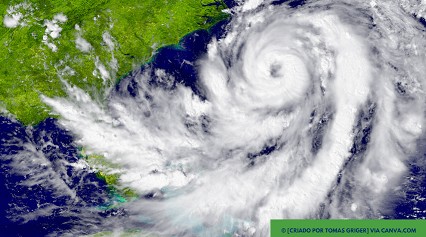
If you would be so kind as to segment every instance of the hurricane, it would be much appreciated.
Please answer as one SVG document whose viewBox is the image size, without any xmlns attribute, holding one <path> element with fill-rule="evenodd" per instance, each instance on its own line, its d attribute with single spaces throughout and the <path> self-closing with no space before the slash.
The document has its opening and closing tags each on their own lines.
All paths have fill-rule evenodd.
<svg viewBox="0 0 426 237">
<path fill-rule="evenodd" d="M 127 213 L 115 221 L 100 221 L 101 225 L 116 231 L 139 227 L 146 233 L 161 236 L 221 236 L 228 233 L 232 236 L 268 236 L 270 219 L 393 219 L 398 211 L 396 207 L 407 200 L 415 165 L 421 167 L 424 162 L 425 141 L 426 31 L 423 17 L 426 13 L 426 2 L 418 0 L 388 1 L 363 0 L 277 1 L 248 0 L 240 1 L 227 11 L 232 17 L 222 24 L 220 34 L 209 34 L 203 52 L 194 60 L 180 60 L 177 70 L 194 69 L 194 78 L 185 78 L 153 63 L 148 63 L 121 79 L 117 86 L 108 88 L 108 95 L 105 101 L 96 100 L 81 89 L 64 81 L 68 97 L 41 97 L 58 116 L 58 124 L 75 138 L 75 143 L 86 148 L 86 153 L 101 154 L 109 162 L 119 165 L 120 184 L 136 191 L 140 198 L 120 205 Z M 401 214 L 399 218 L 422 218 L 421 211 Z M 54 188 L 61 187 L 52 179 Z"/>
</svg>

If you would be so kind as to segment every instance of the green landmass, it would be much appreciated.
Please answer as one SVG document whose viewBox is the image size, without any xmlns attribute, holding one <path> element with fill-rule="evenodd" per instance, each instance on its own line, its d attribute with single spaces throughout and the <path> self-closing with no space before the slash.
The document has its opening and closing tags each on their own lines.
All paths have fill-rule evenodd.
<svg viewBox="0 0 426 237">
<path fill-rule="evenodd" d="M 104 181 L 108 186 L 108 190 L 111 197 L 112 203 L 107 203 L 100 208 L 109 209 L 114 208 L 117 204 L 122 203 L 136 199 L 139 196 L 137 192 L 128 187 L 124 187 L 120 182 L 121 167 L 117 164 L 112 163 L 106 160 L 104 156 L 96 154 L 86 154 L 85 148 L 79 148 L 79 154 L 80 158 L 85 160 L 91 169 L 95 171 L 97 178 Z"/>
<path fill-rule="evenodd" d="M 120 78 L 136 67 L 148 61 L 159 47 L 178 43 L 183 36 L 197 29 L 206 29 L 228 16 L 221 11 L 227 7 L 222 1 L 211 0 L 53 0 L 11 0 L 0 2 L 0 73 L 0 111 L 5 109 L 25 125 L 36 124 L 50 116 L 50 110 L 40 99 L 41 94 L 51 97 L 66 96 L 61 79 L 88 92 L 95 100 L 103 102 L 106 88 L 111 87 Z M 12 17 L 20 14 L 19 25 L 6 27 Z M 47 30 L 49 24 L 55 24 L 62 29 L 57 35 Z M 76 48 L 78 38 L 91 46 Z M 66 21 L 61 20 L 61 16 L 66 16 Z"/>
<path fill-rule="evenodd" d="M 164 46 L 178 43 L 184 35 L 199 29 L 206 29 L 229 16 L 221 11 L 227 7 L 222 1 L 212 0 L 89 0 L 20 0 L 0 1 L 0 113 L 9 113 L 26 125 L 34 125 L 49 117 L 53 117 L 49 108 L 40 100 L 40 95 L 66 97 L 63 81 L 81 88 L 90 94 L 93 99 L 102 103 L 105 98 L 105 92 L 133 69 L 150 60 L 157 49 Z M 138 193 L 128 187 L 123 187 L 120 183 L 120 167 L 107 161 L 103 156 L 91 154 L 87 155 L 81 148 L 80 155 L 96 173 L 97 177 L 107 183 L 112 202 L 99 208 L 111 209 L 122 203 L 138 198 Z M 15 16 L 20 16 L 16 23 L 7 22 Z M 123 236 L 133 236 L 139 232 L 125 232 Z M 47 26 L 60 27 L 56 33 Z M 79 48 L 77 40 L 83 41 Z M 102 70 L 107 73 L 103 75 Z M 83 47 L 85 42 L 87 47 Z"/>
</svg>

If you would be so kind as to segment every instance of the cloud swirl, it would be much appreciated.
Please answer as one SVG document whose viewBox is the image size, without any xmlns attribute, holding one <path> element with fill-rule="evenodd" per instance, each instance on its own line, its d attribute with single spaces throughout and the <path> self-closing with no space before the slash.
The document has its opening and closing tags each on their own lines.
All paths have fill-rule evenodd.
<svg viewBox="0 0 426 237">
<path fill-rule="evenodd" d="M 208 236 L 226 232 L 246 236 L 267 236 L 270 218 L 380 218 L 391 212 L 386 198 L 402 189 L 402 177 L 408 173 L 407 162 L 415 156 L 419 140 L 424 137 L 425 113 L 425 29 L 412 14 L 419 9 L 425 9 L 426 4 L 413 1 L 342 1 L 308 1 L 296 8 L 265 1 L 248 1 L 232 8 L 232 18 L 223 37 L 212 39 L 208 45 L 207 53 L 196 62 L 198 73 L 198 87 L 203 95 L 180 83 L 174 84 L 175 78 L 160 68 L 148 67 L 120 83 L 122 88 L 135 81 L 136 85 L 136 96 L 120 93 L 112 93 L 107 106 L 101 106 L 78 88 L 68 86 L 70 97 L 65 99 L 44 97 L 44 101 L 61 115 L 60 123 L 79 138 L 78 142 L 92 152 L 104 154 L 107 159 L 122 166 L 121 182 L 139 192 L 142 198 L 127 205 L 133 225 L 161 235 L 194 236 Z M 153 76 L 161 85 L 150 83 Z"/>
</svg>

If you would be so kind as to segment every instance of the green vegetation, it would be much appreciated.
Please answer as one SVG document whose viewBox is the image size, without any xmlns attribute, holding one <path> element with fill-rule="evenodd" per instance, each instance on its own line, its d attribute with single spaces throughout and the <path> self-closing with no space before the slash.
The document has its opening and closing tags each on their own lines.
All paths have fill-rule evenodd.
<svg viewBox="0 0 426 237">
<path fill-rule="evenodd" d="M 116 83 L 119 78 L 151 58 L 156 49 L 163 46 L 178 43 L 180 38 L 186 34 L 198 29 L 206 29 L 228 16 L 221 11 L 226 7 L 221 1 L 212 0 L 59 0 L 11 0 L 0 2 L 0 66 L 0 104 L 24 124 L 36 124 L 51 115 L 49 109 L 40 99 L 40 93 L 50 97 L 67 95 L 63 88 L 62 79 L 87 91 L 95 100 L 103 101 L 105 89 Z M 15 14 L 21 14 L 18 25 L 6 27 L 6 22 Z M 56 37 L 55 32 L 47 31 L 49 23 L 62 29 Z M 77 48 L 76 39 L 84 39 L 90 46 Z M 66 21 L 60 19 L 61 14 L 66 15 Z"/>
<path fill-rule="evenodd" d="M 87 154 L 83 148 L 80 148 L 80 158 L 84 159 L 92 169 L 96 171 L 96 175 L 99 179 L 104 181 L 108 186 L 108 190 L 111 196 L 112 196 L 112 200 L 118 203 L 123 203 L 135 199 L 139 196 L 135 191 L 128 187 L 123 187 L 120 183 L 120 166 L 116 164 L 110 162 L 106 160 L 104 156 L 95 154 Z M 114 204 L 108 204 L 101 208 L 109 209 L 114 207 Z"/>
</svg>

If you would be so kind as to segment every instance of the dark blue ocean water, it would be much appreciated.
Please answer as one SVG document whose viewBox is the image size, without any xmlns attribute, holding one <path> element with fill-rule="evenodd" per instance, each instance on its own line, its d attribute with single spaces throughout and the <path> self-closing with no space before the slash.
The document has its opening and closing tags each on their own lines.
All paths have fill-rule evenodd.
<svg viewBox="0 0 426 237">
<path fill-rule="evenodd" d="M 25 127 L 19 122 L 9 118 L 0 116 L 0 236 L 45 236 L 49 234 L 60 235 L 69 231 L 79 229 L 75 234 L 89 234 L 96 231 L 96 226 L 106 226 L 104 219 L 118 218 L 126 215 L 124 210 L 105 210 L 99 207 L 108 205 L 114 197 L 109 193 L 107 184 L 87 169 L 83 170 L 73 167 L 79 161 L 79 153 L 70 133 L 60 126 L 55 119 L 50 118 L 33 127 Z M 203 30 L 196 31 L 184 37 L 179 44 L 165 47 L 158 51 L 151 63 L 142 66 L 140 70 L 144 70 L 148 67 L 162 69 L 175 77 L 174 85 L 181 83 L 193 89 L 198 95 L 204 96 L 197 83 L 197 68 L 195 61 L 206 52 L 208 44 L 212 37 L 221 38 L 229 21 L 225 20 L 212 27 L 209 31 Z M 124 93 L 134 97 L 138 92 L 134 77 L 131 72 L 116 88 L 118 94 Z M 153 73 L 151 84 L 157 86 L 162 86 Z M 231 6 L 233 1 L 225 1 Z"/>
<path fill-rule="evenodd" d="M 58 126 L 56 119 L 47 119 L 33 128 L 24 126 L 20 123 L 4 117 L 0 117 L 0 236 L 44 236 L 55 231 L 59 233 L 78 226 L 85 227 L 96 222 L 96 218 L 87 219 L 88 215 L 83 213 L 91 209 L 92 214 L 100 216 L 109 214 L 96 206 L 108 203 L 111 198 L 107 191 L 107 186 L 104 181 L 98 179 L 94 173 L 74 167 L 79 158 L 77 149 L 70 134 Z"/>
<path fill-rule="evenodd" d="M 124 210 L 104 210 L 98 207 L 110 203 L 112 198 L 104 181 L 99 179 L 87 169 L 78 169 L 73 166 L 79 161 L 78 150 L 70 133 L 60 126 L 55 119 L 48 119 L 33 127 L 26 127 L 14 120 L 4 117 L 0 117 L 0 236 L 44 236 L 50 233 L 58 234 L 77 229 L 81 230 L 78 234 L 88 234 L 96 231 L 95 226 L 107 226 L 104 219 L 125 218 L 126 214 Z M 156 68 L 165 70 L 169 74 L 175 77 L 174 84 L 167 89 L 173 90 L 177 83 L 185 84 L 201 97 L 205 98 L 202 88 L 198 84 L 197 66 L 196 60 L 206 52 L 208 43 L 213 37 L 220 38 L 225 34 L 228 21 L 223 21 L 208 31 L 202 30 L 191 33 L 182 39 L 179 45 L 165 47 L 159 50 L 151 63 L 142 66 L 141 70 Z M 425 152 L 421 152 L 407 162 L 410 172 L 405 179 L 403 191 L 395 197 L 395 201 L 390 204 L 396 212 L 386 218 L 426 218 L 426 213 L 422 212 L 426 209 L 426 156 Z M 363 153 L 367 148 L 372 127 L 369 116 L 374 116 L 367 113 L 360 116 L 357 131 L 357 136 L 351 151 L 355 156 Z M 137 89 L 137 81 L 131 73 L 116 86 L 116 94 L 135 96 L 139 93 Z M 312 153 L 320 149 L 322 139 L 321 130 L 331 116 L 324 114 L 322 126 L 314 126 L 312 146 Z M 269 154 L 281 146 L 272 140 L 261 151 L 251 154 L 248 158 L 254 161 L 256 157 Z M 305 1 L 275 1 L 274 4 L 288 3 L 291 7 L 300 7 Z M 164 86 L 153 73 L 150 82 L 152 86 Z M 229 7 L 235 5 L 234 1 L 224 0 Z M 419 145 L 421 151 L 426 151 L 426 147 Z"/>
</svg>

